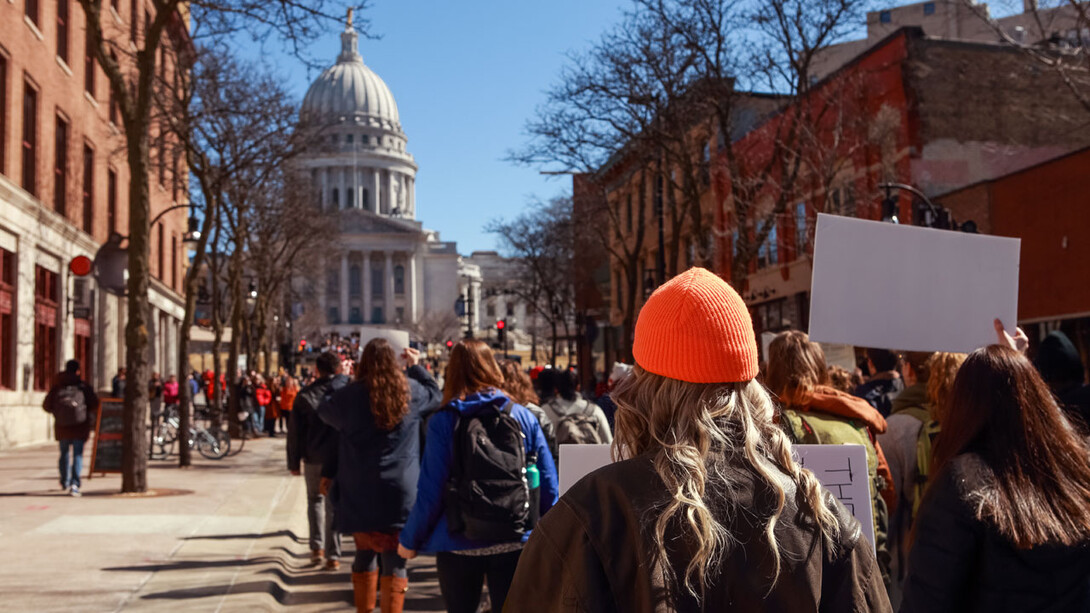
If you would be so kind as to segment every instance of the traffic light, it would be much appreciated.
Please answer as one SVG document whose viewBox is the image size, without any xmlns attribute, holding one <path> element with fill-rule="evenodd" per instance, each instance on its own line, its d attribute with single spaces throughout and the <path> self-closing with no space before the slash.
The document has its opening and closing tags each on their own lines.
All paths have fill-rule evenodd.
<svg viewBox="0 0 1090 613">
<path fill-rule="evenodd" d="M 505 344 L 506 326 L 505 320 L 501 319 L 496 322 L 497 337 L 499 342 L 501 346 Z"/>
<path fill-rule="evenodd" d="M 307 343 L 306 339 L 301 339 L 299 342 L 298 353 L 302 353 L 306 351 Z"/>
<path fill-rule="evenodd" d="M 447 340 L 445 344 L 447 349 L 450 350 L 453 348 L 454 344 L 453 340 Z"/>
</svg>

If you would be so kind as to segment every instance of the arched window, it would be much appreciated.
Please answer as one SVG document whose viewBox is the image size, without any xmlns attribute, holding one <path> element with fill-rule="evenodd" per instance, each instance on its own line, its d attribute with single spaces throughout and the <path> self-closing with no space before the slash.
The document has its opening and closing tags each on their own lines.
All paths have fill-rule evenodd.
<svg viewBox="0 0 1090 613">
<path fill-rule="evenodd" d="M 338 188 L 332 188 L 331 197 L 331 203 L 334 208 L 339 208 L 339 192 Z"/>
<path fill-rule="evenodd" d="M 394 267 L 394 287 L 395 295 L 404 295 L 405 291 L 405 269 L 403 265 L 398 265 Z"/>
<path fill-rule="evenodd" d="M 377 297 L 382 297 L 384 294 L 384 273 L 381 267 L 373 267 L 371 277 L 371 288 L 372 296 Z"/>
<path fill-rule="evenodd" d="M 346 197 L 345 208 L 354 208 L 354 196 L 355 190 L 351 186 L 346 189 Z"/>
<path fill-rule="evenodd" d="M 361 268 L 360 266 L 353 264 L 349 270 L 349 287 L 350 295 L 354 297 L 359 297 L 362 293 Z"/>
</svg>

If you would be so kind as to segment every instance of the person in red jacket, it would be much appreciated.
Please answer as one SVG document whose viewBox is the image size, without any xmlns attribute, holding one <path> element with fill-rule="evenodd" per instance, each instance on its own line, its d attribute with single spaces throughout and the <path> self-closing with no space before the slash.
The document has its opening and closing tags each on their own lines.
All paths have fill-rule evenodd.
<svg viewBox="0 0 1090 613">
<path fill-rule="evenodd" d="M 276 436 L 272 428 L 276 420 L 269 418 L 269 411 L 272 401 L 272 394 L 262 376 L 258 375 L 256 379 L 256 384 L 254 392 L 254 396 L 259 412 L 263 420 L 264 431 L 271 437 Z"/>
</svg>

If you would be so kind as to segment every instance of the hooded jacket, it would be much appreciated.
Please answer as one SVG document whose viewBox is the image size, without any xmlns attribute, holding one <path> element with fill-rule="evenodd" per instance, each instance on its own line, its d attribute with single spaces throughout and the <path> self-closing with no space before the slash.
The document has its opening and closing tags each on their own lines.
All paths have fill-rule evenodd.
<svg viewBox="0 0 1090 613">
<path fill-rule="evenodd" d="M 458 419 L 475 414 L 480 411 L 499 411 L 510 399 L 497 389 L 489 389 L 468 395 L 465 399 L 455 400 L 433 414 L 428 421 L 424 452 L 414 505 L 399 537 L 401 545 L 409 549 L 428 553 L 477 549 L 496 544 L 491 542 L 474 541 L 449 531 L 446 517 L 445 496 L 454 458 L 454 432 Z M 538 457 L 537 467 L 540 473 L 540 512 L 542 516 L 554 505 L 558 497 L 558 482 L 556 470 L 543 433 L 538 421 L 531 412 L 521 405 L 513 404 L 511 414 L 519 423 L 524 434 L 527 454 L 534 453 Z M 523 543 L 529 537 L 528 533 L 522 537 Z"/>
<path fill-rule="evenodd" d="M 317 412 L 320 405 L 349 383 L 349 379 L 344 375 L 333 375 L 320 378 L 302 389 L 296 397 L 288 424 L 287 457 L 289 470 L 299 471 L 301 460 L 311 464 L 322 464 L 328 458 L 337 457 L 337 431 L 320 419 Z"/>
<path fill-rule="evenodd" d="M 674 521 L 667 527 L 668 560 L 659 559 L 653 537 L 656 518 L 671 496 L 649 458 L 643 456 L 602 467 L 576 483 L 542 520 L 524 548 L 505 606 L 505 611 L 591 612 L 595 613 L 699 611 L 882 613 L 892 611 L 869 543 L 861 534 L 859 524 L 828 491 L 822 491 L 826 505 L 832 509 L 841 530 L 831 549 L 798 506 L 795 483 L 787 476 L 777 473 L 785 492 L 784 507 L 774 528 L 782 565 L 776 583 L 770 584 L 774 564 L 763 532 L 775 503 L 767 487 L 738 458 L 727 464 L 727 489 L 709 488 L 704 499 L 723 497 L 723 502 L 708 505 L 730 534 L 729 549 L 712 576 L 701 602 L 684 594 L 674 599 L 667 592 L 663 569 L 667 563 L 676 577 L 683 575 L 691 555 Z"/>
<path fill-rule="evenodd" d="M 370 404 L 370 396 L 367 384 L 358 380 L 335 393 L 330 401 L 319 406 L 318 414 L 321 419 L 338 431 L 338 447 L 333 498 L 336 504 L 335 527 L 339 533 L 376 532 L 391 533 L 401 529 L 415 500 L 417 483 L 420 471 L 419 432 L 422 416 L 436 407 L 442 397 L 438 385 L 423 367 L 416 365 L 407 370 L 410 392 L 409 411 L 393 429 L 383 430 L 376 426 Z M 327 473 L 323 463 L 323 477 Z"/>
</svg>

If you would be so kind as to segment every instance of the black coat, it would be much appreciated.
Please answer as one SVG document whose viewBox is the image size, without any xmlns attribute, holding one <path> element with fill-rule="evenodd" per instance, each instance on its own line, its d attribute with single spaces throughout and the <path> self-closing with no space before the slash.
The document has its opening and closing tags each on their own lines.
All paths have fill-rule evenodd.
<svg viewBox="0 0 1090 613">
<path fill-rule="evenodd" d="M 420 425 L 424 415 L 433 411 L 440 402 L 441 394 L 437 383 L 422 366 L 413 366 L 407 370 L 411 395 L 408 413 L 393 430 L 381 430 L 374 424 L 367 387 L 363 382 L 355 382 L 335 394 L 330 402 L 319 408 L 320 417 L 339 432 L 334 492 L 336 529 L 341 533 L 372 532 L 392 533 L 402 528 L 415 501 L 420 467 Z M 327 465 L 323 465 L 323 476 L 329 476 Z"/>
<path fill-rule="evenodd" d="M 981 494 L 989 471 L 979 456 L 964 453 L 953 461 L 950 468 L 939 475 L 925 498 L 916 521 L 916 539 L 910 555 L 901 613 L 986 612 L 990 613 L 1069 612 L 1090 612 L 1090 543 L 1078 547 L 1040 546 L 1027 550 L 1018 550 L 993 528 L 975 517 L 972 500 Z"/>
<path fill-rule="evenodd" d="M 350 379 L 343 375 L 335 375 L 331 377 L 323 377 L 306 386 L 299 392 L 294 401 L 288 426 L 287 449 L 288 469 L 294 471 L 299 471 L 301 460 L 311 464 L 322 464 L 326 458 L 336 453 L 337 432 L 318 417 L 319 406 L 328 400 L 338 391 L 348 385 Z"/>
<path fill-rule="evenodd" d="M 77 440 L 87 441 L 96 421 L 96 415 L 99 408 L 99 399 L 91 386 L 80 379 L 78 375 L 62 371 L 57 377 L 55 382 L 48 392 L 43 402 L 43 409 L 50 414 L 56 414 L 55 402 L 56 394 L 64 387 L 71 385 L 78 385 L 84 396 L 84 400 L 87 410 L 87 417 L 84 423 L 65 427 L 54 422 L 54 435 L 56 440 Z"/>
</svg>

